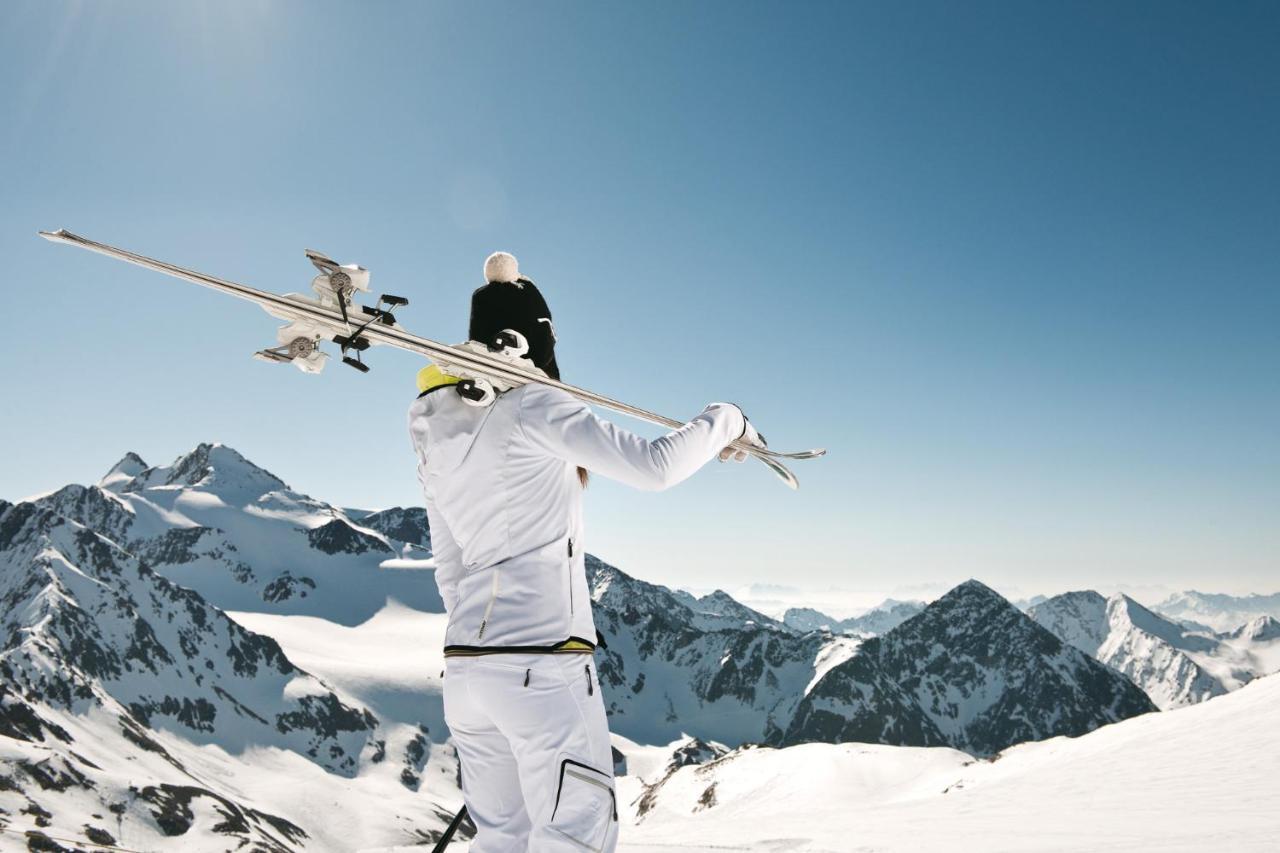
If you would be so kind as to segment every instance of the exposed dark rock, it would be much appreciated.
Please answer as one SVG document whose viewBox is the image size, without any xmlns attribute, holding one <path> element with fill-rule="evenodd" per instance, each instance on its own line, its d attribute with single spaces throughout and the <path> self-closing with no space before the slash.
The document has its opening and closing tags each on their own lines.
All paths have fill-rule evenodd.
<svg viewBox="0 0 1280 853">
<path fill-rule="evenodd" d="M 213 801 L 213 808 L 222 819 L 211 828 L 214 832 L 246 838 L 253 832 L 252 823 L 265 822 L 290 843 L 298 843 L 307 837 L 307 833 L 299 827 L 283 818 L 240 805 L 223 796 L 203 788 L 193 786 L 163 784 L 156 786 L 147 786 L 138 791 L 138 798 L 152 805 L 152 815 L 164 835 L 179 836 L 189 831 L 195 820 L 191 805 L 196 798 L 207 798 Z M 258 843 L 254 849 L 281 851 L 288 849 L 274 843 L 269 843 L 259 835 L 253 839 Z"/>
<path fill-rule="evenodd" d="M 42 853 L 85 853 L 81 850 L 76 848 L 66 848 L 45 834 L 37 830 L 27 830 L 24 834 L 27 840 L 27 850 Z M 37 825 L 48 826 L 48 822 L 42 823 L 37 819 Z"/>
<path fill-rule="evenodd" d="M 95 844 L 109 846 L 115 846 L 117 843 L 115 837 L 103 829 L 86 824 L 83 829 L 84 836 Z"/>
<path fill-rule="evenodd" d="M 179 565 L 193 561 L 200 556 L 196 548 L 201 539 L 214 531 L 207 527 L 197 526 L 169 530 L 159 536 L 134 543 L 132 549 L 137 556 L 154 565 Z"/>
<path fill-rule="evenodd" d="M 390 509 L 374 512 L 359 519 L 359 525 L 378 531 L 391 539 L 415 545 L 430 551 L 431 546 L 429 525 L 425 508 L 419 507 L 395 507 Z"/>
<path fill-rule="evenodd" d="M 309 591 L 316 589 L 316 583 L 312 578 L 304 576 L 294 576 L 286 571 L 264 587 L 261 595 L 264 601 L 276 603 L 288 600 L 295 597 L 305 598 Z"/>
<path fill-rule="evenodd" d="M 312 547 L 330 555 L 339 553 L 358 554 L 369 552 L 393 553 L 391 548 L 381 539 L 356 529 L 344 520 L 336 518 L 323 525 L 308 531 L 307 536 Z"/>
</svg>

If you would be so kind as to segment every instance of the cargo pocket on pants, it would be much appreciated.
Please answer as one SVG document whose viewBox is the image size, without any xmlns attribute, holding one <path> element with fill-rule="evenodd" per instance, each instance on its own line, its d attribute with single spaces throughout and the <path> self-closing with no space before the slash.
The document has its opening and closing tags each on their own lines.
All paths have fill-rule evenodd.
<svg viewBox="0 0 1280 853">
<path fill-rule="evenodd" d="M 562 759 L 556 799 L 549 827 L 553 831 L 587 849 L 594 851 L 604 850 L 614 824 L 617 820 L 616 797 L 611 776 L 586 764 L 570 759 Z"/>
</svg>

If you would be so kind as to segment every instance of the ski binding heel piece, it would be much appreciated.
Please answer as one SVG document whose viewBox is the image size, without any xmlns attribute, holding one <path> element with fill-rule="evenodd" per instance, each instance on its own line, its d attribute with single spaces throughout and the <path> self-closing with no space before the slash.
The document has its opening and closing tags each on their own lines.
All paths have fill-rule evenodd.
<svg viewBox="0 0 1280 853">
<path fill-rule="evenodd" d="M 455 387 L 459 395 L 466 404 L 477 407 L 484 407 L 493 403 L 496 398 L 496 393 L 492 384 L 488 380 L 481 378 L 474 379 L 464 379 L 458 382 Z"/>
<path fill-rule="evenodd" d="M 487 345 L 488 351 L 508 360 L 524 357 L 529 352 L 529 344 L 524 334 L 512 329 L 504 329 L 495 336 L 493 341 Z"/>
</svg>

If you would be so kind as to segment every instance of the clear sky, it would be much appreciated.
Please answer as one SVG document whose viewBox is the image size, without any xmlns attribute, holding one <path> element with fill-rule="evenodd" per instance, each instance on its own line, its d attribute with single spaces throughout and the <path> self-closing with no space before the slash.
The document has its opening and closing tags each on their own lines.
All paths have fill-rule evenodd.
<svg viewBox="0 0 1280 853">
<path fill-rule="evenodd" d="M 484 257 L 496 248 L 513 252 L 553 306 L 565 379 L 682 418 L 719 398 L 739 402 L 776 447 L 828 446 L 828 459 L 796 465 L 803 488 L 788 493 L 760 465 L 717 465 L 666 495 L 635 494 L 597 478 L 589 491 L 587 547 L 631 572 L 666 583 L 733 587 L 748 581 L 883 590 L 977 578 L 1034 593 L 1123 582 L 1234 591 L 1280 589 L 1280 5 L 1269 3 L 248 3 L 9 2 L 0 5 L 0 242 L 5 267 L 1 495 L 10 499 L 99 476 L 128 449 L 163 464 L 204 439 L 227 442 L 303 491 L 344 505 L 385 506 L 419 500 L 403 421 L 418 364 L 406 353 L 371 350 L 367 377 L 334 363 L 320 378 L 250 360 L 251 351 L 274 342 L 276 323 L 250 306 L 150 272 L 37 239 L 36 230 L 59 228 L 275 291 L 308 289 L 307 246 L 371 268 L 374 288 L 411 297 L 401 322 L 425 336 L 460 341 Z"/>
</svg>

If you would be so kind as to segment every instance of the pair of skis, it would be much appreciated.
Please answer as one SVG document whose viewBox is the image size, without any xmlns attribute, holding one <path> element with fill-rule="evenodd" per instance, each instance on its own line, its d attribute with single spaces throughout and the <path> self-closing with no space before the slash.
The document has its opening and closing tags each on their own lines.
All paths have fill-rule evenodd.
<svg viewBox="0 0 1280 853">
<path fill-rule="evenodd" d="M 470 349 L 444 344 L 406 332 L 387 310 L 363 308 L 356 315 L 351 298 L 354 292 L 348 273 L 363 274 L 367 289 L 367 271 L 354 267 L 341 267 L 316 252 L 306 253 L 318 267 L 336 280 L 336 298 L 314 299 L 297 294 L 280 295 L 191 270 L 88 239 L 63 230 L 38 233 L 47 239 L 90 250 L 254 302 L 268 313 L 300 328 L 320 329 L 342 348 L 345 362 L 366 370 L 358 355 L 371 345 L 386 345 L 405 350 L 484 376 L 488 376 L 514 387 L 536 381 L 561 389 L 586 402 L 673 430 L 683 426 L 683 422 L 547 377 L 541 373 Z M 780 461 L 818 458 L 826 453 L 824 449 L 782 452 L 735 441 L 731 447 L 749 454 L 766 465 L 791 489 L 799 487 L 797 477 Z M 406 300 L 392 297 L 394 305 L 408 304 Z M 349 350 L 357 353 L 354 359 L 345 356 Z M 289 360 L 287 355 L 274 357 L 278 360 Z"/>
</svg>

